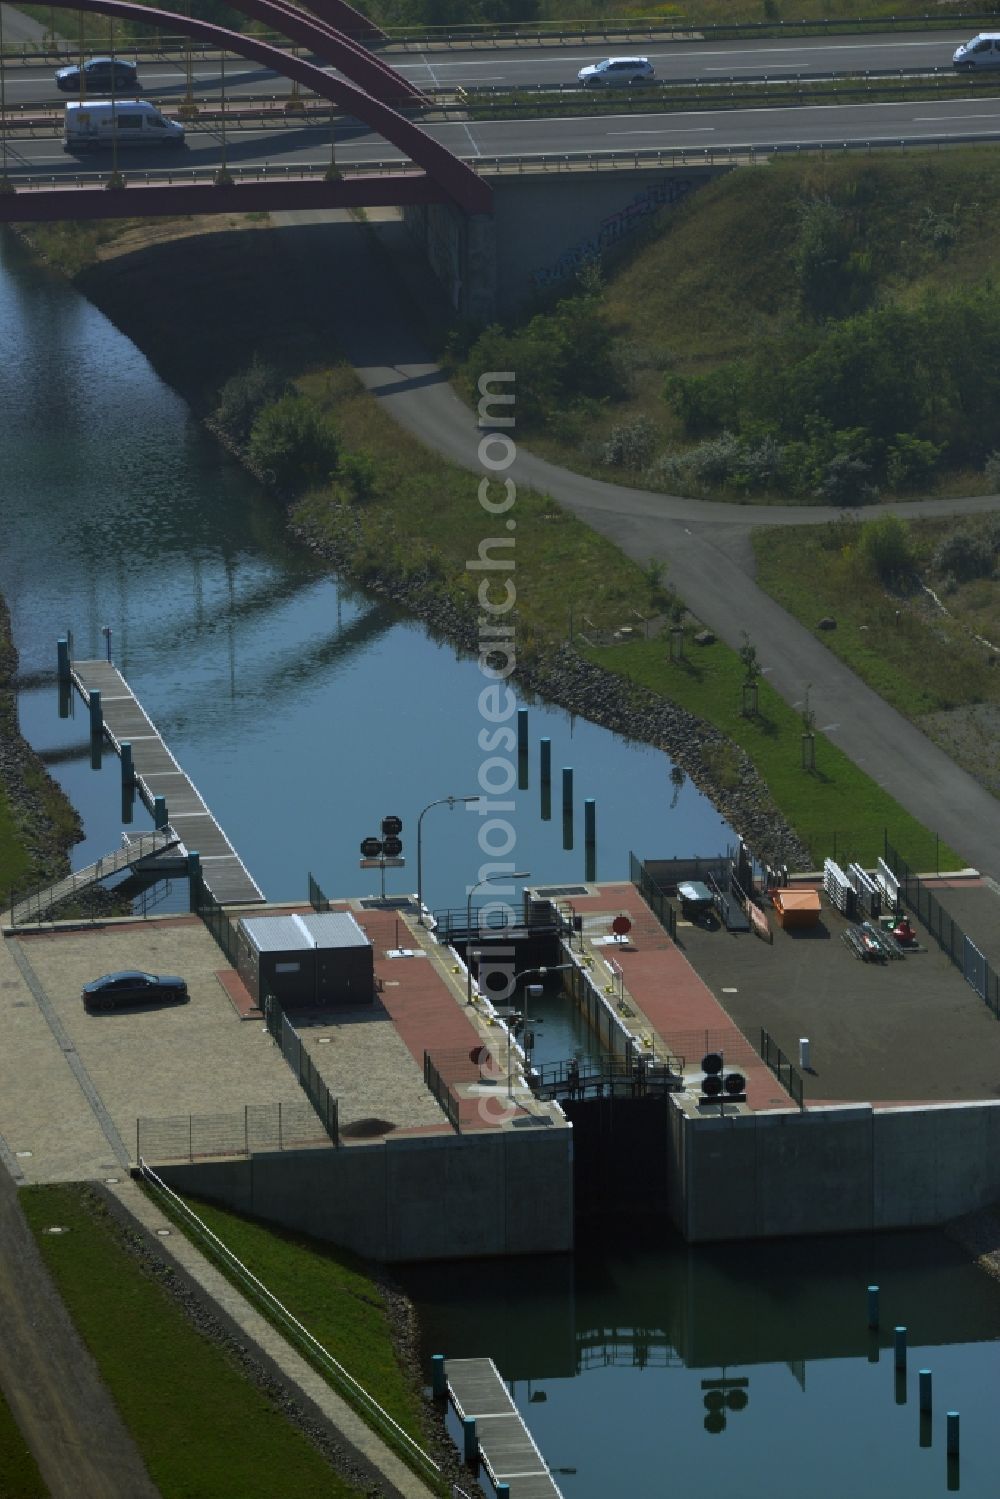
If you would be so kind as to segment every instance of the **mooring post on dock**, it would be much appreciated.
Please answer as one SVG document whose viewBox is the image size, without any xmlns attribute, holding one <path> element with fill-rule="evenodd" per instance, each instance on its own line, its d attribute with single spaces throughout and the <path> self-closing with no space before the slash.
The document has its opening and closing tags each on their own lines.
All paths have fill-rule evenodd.
<svg viewBox="0 0 1000 1499">
<path fill-rule="evenodd" d="M 202 902 L 202 877 L 199 850 L 189 850 L 187 856 L 187 871 L 189 883 L 189 911 L 196 914 Z"/>
<path fill-rule="evenodd" d="M 103 721 L 103 714 L 100 691 L 94 688 L 89 695 L 90 737 L 91 763 L 92 769 L 99 770 L 102 764 Z"/>
<path fill-rule="evenodd" d="M 478 1465 L 479 1455 L 479 1450 L 476 1419 L 472 1417 L 465 1417 L 462 1422 L 463 1430 L 463 1455 L 466 1463 L 474 1466 Z"/>
<path fill-rule="evenodd" d="M 584 879 L 588 882 L 596 881 L 596 800 L 587 798 L 584 803 L 585 873 Z"/>
<path fill-rule="evenodd" d="M 563 849 L 572 849 L 573 845 L 573 769 L 569 767 L 562 767 L 562 774 Z"/>
<path fill-rule="evenodd" d="M 549 820 L 551 816 L 551 739 L 546 737 L 539 740 L 540 755 L 540 790 L 541 816 L 542 820 Z"/>
<path fill-rule="evenodd" d="M 70 663 L 69 643 L 67 637 L 59 637 L 57 641 L 57 672 L 60 685 L 69 685 L 71 668 Z"/>
<path fill-rule="evenodd" d="M 432 1391 L 434 1398 L 441 1399 L 445 1397 L 447 1390 L 447 1384 L 444 1354 L 434 1354 L 432 1358 Z"/>
<path fill-rule="evenodd" d="M 518 789 L 523 790 L 528 788 L 529 782 L 528 757 L 528 709 L 520 707 L 517 711 L 517 745 L 518 767 Z"/>
<path fill-rule="evenodd" d="M 158 795 L 153 798 L 153 809 L 154 827 L 158 830 L 164 829 L 167 825 L 168 821 L 168 816 L 165 796 Z"/>
</svg>

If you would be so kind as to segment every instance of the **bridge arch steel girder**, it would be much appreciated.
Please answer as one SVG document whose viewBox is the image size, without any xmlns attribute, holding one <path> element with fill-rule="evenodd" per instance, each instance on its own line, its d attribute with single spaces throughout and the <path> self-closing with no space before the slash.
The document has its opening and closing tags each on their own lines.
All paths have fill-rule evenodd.
<svg viewBox="0 0 1000 1499">
<path fill-rule="evenodd" d="M 388 40 L 386 33 L 372 21 L 343 0 L 310 0 L 310 8 L 322 21 L 347 36 L 360 40 Z"/>
<path fill-rule="evenodd" d="M 319 20 L 288 0 L 229 0 L 236 9 L 254 19 L 262 21 L 294 42 L 304 46 L 339 68 L 354 82 L 385 103 L 393 105 L 408 101 L 424 103 L 426 98 L 421 91 L 394 68 L 367 50 L 361 43 L 342 34 L 325 21 Z"/>
<path fill-rule="evenodd" d="M 464 162 L 421 129 L 383 102 L 342 79 L 331 78 L 320 68 L 253 37 L 163 9 L 133 3 L 129 0 L 50 0 L 53 8 L 74 9 L 130 21 L 137 25 L 170 28 L 258 62 L 284 76 L 297 81 L 363 122 L 398 148 L 430 175 L 462 209 L 471 214 L 492 212 L 493 190 Z"/>
</svg>

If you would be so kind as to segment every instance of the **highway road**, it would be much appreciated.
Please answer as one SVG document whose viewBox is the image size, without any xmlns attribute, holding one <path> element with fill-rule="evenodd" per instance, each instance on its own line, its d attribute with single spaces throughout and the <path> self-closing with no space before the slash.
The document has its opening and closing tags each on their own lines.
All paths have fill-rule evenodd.
<svg viewBox="0 0 1000 1499">
<path fill-rule="evenodd" d="M 794 150 L 796 146 L 868 142 L 876 146 L 898 141 L 1000 139 L 1000 97 L 991 99 L 873 103 L 679 113 L 668 115 L 619 115 L 548 120 L 452 121 L 427 124 L 427 131 L 460 156 L 471 160 L 585 153 L 595 156 L 636 150 L 703 151 L 755 147 Z M 330 162 L 330 124 L 280 123 L 271 126 L 227 127 L 227 160 L 231 166 L 324 167 Z M 47 175 L 57 178 L 106 169 L 110 151 L 69 156 L 55 133 L 33 137 L 7 140 L 7 169 L 10 177 Z M 185 146 L 120 152 L 123 167 L 137 171 L 207 168 L 220 159 L 219 125 L 205 121 L 191 128 Z M 343 165 L 403 160 L 398 150 L 356 121 L 340 121 L 336 129 L 337 160 Z"/>
<path fill-rule="evenodd" d="M 797 74 L 950 67 L 953 51 L 971 33 L 966 30 L 839 37 L 716 42 L 637 43 L 632 46 L 585 45 L 523 49 L 479 48 L 440 53 L 386 51 L 383 58 L 420 88 L 453 88 L 478 84 L 494 88 L 573 85 L 580 68 L 607 55 L 641 55 L 650 58 L 659 80 L 698 80 L 706 83 L 734 76 L 793 76 Z M 16 106 L 59 101 L 50 64 L 15 65 L 6 70 L 5 87 L 7 103 Z M 140 78 L 146 96 L 166 99 L 182 94 L 186 86 L 183 57 L 140 62 Z M 288 84 L 271 73 L 245 67 L 231 58 L 226 67 L 226 94 L 252 91 L 287 92 Z M 219 60 L 195 60 L 194 71 L 197 90 L 220 91 Z"/>
</svg>

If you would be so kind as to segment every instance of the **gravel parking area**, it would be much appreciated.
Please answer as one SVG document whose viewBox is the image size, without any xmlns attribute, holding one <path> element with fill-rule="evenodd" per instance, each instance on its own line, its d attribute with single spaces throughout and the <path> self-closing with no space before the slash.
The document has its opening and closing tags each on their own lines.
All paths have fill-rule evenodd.
<svg viewBox="0 0 1000 1499">
<path fill-rule="evenodd" d="M 8 1091 L 3 1108 L 5 1138 L 15 1138 L 33 1153 L 20 1162 L 28 1180 L 58 1179 L 50 1158 L 66 1156 L 61 1100 L 69 1102 L 77 1131 L 80 1118 L 89 1116 L 87 1132 L 95 1158 L 86 1172 L 77 1149 L 72 1175 L 103 1175 L 115 1157 L 106 1134 L 96 1127 L 94 1106 L 80 1107 L 88 1079 L 121 1140 L 134 1155 L 137 1117 L 164 1118 L 186 1115 L 242 1114 L 245 1105 L 304 1101 L 300 1087 L 260 1021 L 240 1021 L 216 974 L 227 965 L 220 950 L 199 919 L 165 918 L 43 934 L 19 934 L 5 945 L 26 963 L 44 1002 L 21 975 L 17 1015 L 30 1048 L 6 1077 Z M 188 1004 L 140 1007 L 93 1013 L 83 1009 L 81 984 L 106 972 L 131 968 L 183 975 L 189 984 Z M 30 1145 L 18 1124 L 22 1114 L 33 1119 Z M 8 961 L 4 971 L 18 972 Z"/>
<path fill-rule="evenodd" d="M 377 1003 L 372 1008 L 335 1015 L 289 1014 L 316 1068 L 337 1100 L 340 1130 L 351 1139 L 351 1126 L 376 1119 L 394 1130 L 446 1125 L 446 1117 L 424 1085 L 422 1070 L 400 1036 L 383 1006 Z M 358 1139 L 387 1131 L 357 1129 Z"/>
</svg>

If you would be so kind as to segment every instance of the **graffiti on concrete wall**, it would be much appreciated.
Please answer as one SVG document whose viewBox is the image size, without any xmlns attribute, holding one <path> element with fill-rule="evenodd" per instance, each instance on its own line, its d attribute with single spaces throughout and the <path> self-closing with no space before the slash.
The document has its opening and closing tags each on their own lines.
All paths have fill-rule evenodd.
<svg viewBox="0 0 1000 1499">
<path fill-rule="evenodd" d="M 662 207 L 676 202 L 687 195 L 695 184 L 691 179 L 671 176 L 663 178 L 635 195 L 622 209 L 602 220 L 595 234 L 564 251 L 552 265 L 537 269 L 531 275 L 536 288 L 544 288 L 577 275 L 586 264 L 597 261 L 612 246 L 633 232 L 652 214 Z"/>
</svg>

